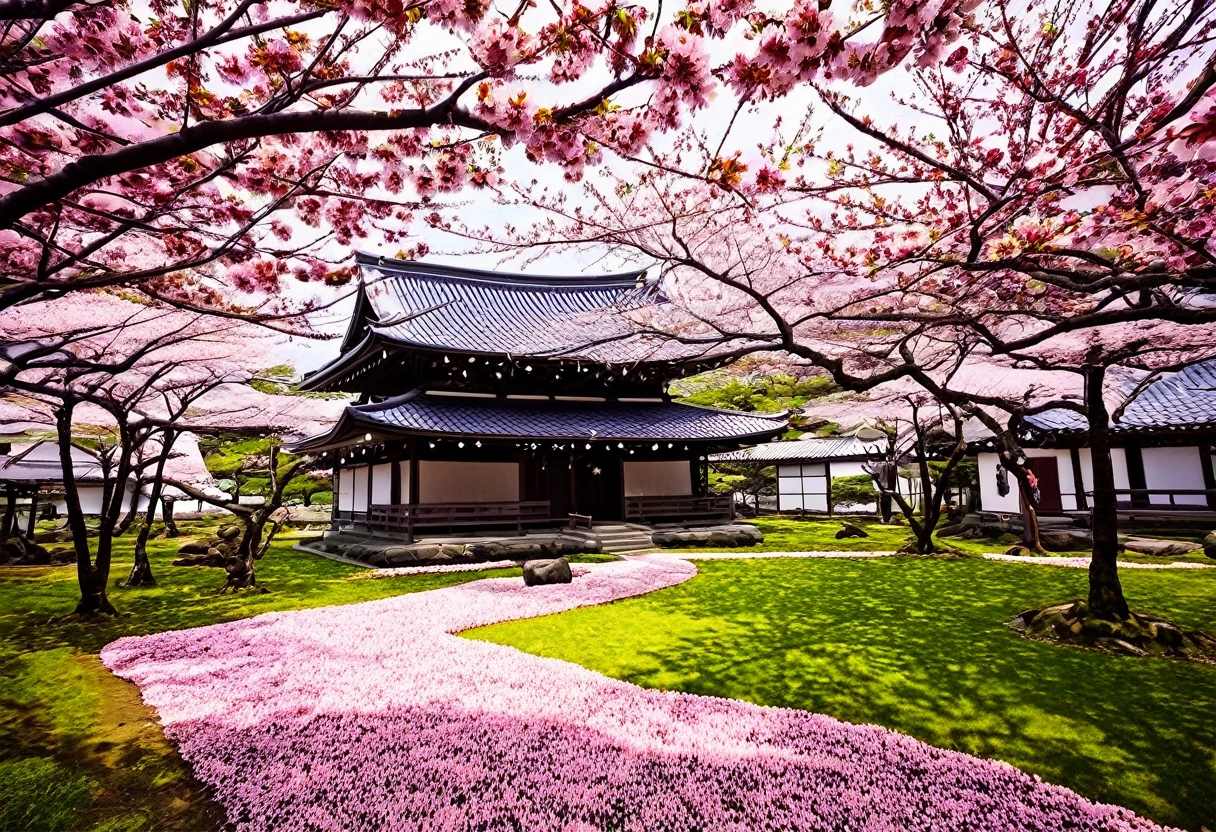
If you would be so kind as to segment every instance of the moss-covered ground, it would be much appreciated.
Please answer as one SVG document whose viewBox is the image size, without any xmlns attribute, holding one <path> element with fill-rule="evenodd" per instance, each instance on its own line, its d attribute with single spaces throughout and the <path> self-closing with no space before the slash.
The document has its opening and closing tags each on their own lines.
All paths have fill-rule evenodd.
<svg viewBox="0 0 1216 832">
<path fill-rule="evenodd" d="M 97 658 L 101 647 L 117 638 L 228 621 L 267 612 L 357 602 L 433 588 L 484 577 L 518 574 L 518 570 L 415 576 L 370 580 L 357 577 L 364 570 L 293 550 L 290 536 L 276 543 L 257 567 L 258 580 L 268 594 L 216 595 L 225 578 L 221 570 L 170 566 L 175 551 L 195 524 L 181 523 L 186 536 L 175 541 L 153 541 L 150 554 L 158 584 L 152 588 L 124 589 L 111 585 L 111 597 L 120 615 L 84 621 L 70 614 L 78 597 L 74 567 L 0 567 L 0 790 L 0 832 L 76 832 L 121 832 L 219 829 L 224 820 L 161 731 L 154 712 L 142 704 L 137 687 L 110 674 Z M 122 579 L 130 568 L 133 534 L 119 539 L 112 583 Z"/>
<path fill-rule="evenodd" d="M 1006 761 L 1097 800 L 1122 804 L 1162 822 L 1197 830 L 1216 825 L 1216 667 L 1168 659 L 1123 657 L 1027 640 L 1005 626 L 1018 610 L 1085 596 L 1085 570 L 981 560 L 894 557 L 862 560 L 771 559 L 698 562 L 699 575 L 686 584 L 642 597 L 538 619 L 504 623 L 464 634 L 579 664 L 640 685 L 812 710 L 857 723 L 874 723 L 905 732 L 937 746 Z M 1216 570 L 1124 571 L 1123 582 L 1132 606 L 1189 627 L 1216 632 Z M 797 549 L 813 548 L 802 534 Z"/>
</svg>

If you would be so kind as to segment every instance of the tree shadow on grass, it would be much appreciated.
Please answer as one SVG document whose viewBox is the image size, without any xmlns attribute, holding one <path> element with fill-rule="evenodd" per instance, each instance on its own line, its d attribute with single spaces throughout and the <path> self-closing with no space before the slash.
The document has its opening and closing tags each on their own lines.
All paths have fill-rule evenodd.
<svg viewBox="0 0 1216 832">
<path fill-rule="evenodd" d="M 639 684 L 821 712 L 853 722 L 882 724 L 942 747 L 1006 761 L 1096 800 L 1121 804 L 1161 821 L 1193 828 L 1216 825 L 1216 718 L 1216 667 L 1167 660 L 1120 657 L 1024 640 L 1004 625 L 1018 610 L 1085 595 L 1085 571 L 961 560 L 892 559 L 865 561 L 765 561 L 700 563 L 701 575 L 683 586 L 611 605 L 477 631 L 477 636 L 575 662 Z M 1216 582 L 1206 574 L 1137 573 L 1124 578 L 1133 605 L 1190 626 L 1214 629 Z"/>
</svg>

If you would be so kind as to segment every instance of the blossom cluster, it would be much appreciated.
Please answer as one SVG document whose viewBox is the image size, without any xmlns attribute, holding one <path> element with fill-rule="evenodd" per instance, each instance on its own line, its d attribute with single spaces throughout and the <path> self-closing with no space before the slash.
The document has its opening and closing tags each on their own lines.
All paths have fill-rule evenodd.
<svg viewBox="0 0 1216 832">
<path fill-rule="evenodd" d="M 101 652 L 107 668 L 137 683 L 199 779 L 211 787 L 238 830 L 608 830 L 1011 830 L 1016 829 L 1149 830 L 1158 827 L 1122 808 L 1099 805 L 1007 765 L 935 748 L 882 727 L 853 725 L 813 713 L 639 687 L 566 663 L 451 634 L 480 625 L 560 612 L 670 587 L 694 576 L 695 566 L 675 558 L 647 558 L 594 565 L 572 584 L 526 588 L 519 579 L 491 579 L 355 605 L 264 615 L 244 621 L 116 641 Z"/>
</svg>

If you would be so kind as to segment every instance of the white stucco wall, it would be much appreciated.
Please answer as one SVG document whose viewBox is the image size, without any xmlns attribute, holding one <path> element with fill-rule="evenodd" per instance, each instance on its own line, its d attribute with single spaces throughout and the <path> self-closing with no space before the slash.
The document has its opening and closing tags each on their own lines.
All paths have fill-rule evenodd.
<svg viewBox="0 0 1216 832">
<path fill-rule="evenodd" d="M 339 511 L 353 511 L 353 504 L 354 468 L 341 468 L 338 472 L 337 494 L 338 508 Z"/>
<path fill-rule="evenodd" d="M 1204 489 L 1204 482 L 1201 457 L 1197 446 L 1183 447 L 1163 447 L 1142 449 L 1146 489 Z M 1179 495 L 1174 497 L 1174 503 L 1181 505 L 1206 505 L 1206 497 L 1202 495 Z M 1170 495 L 1150 495 L 1150 504 L 1170 505 Z"/>
<path fill-rule="evenodd" d="M 367 511 L 368 505 L 368 490 L 369 466 L 363 465 L 351 468 L 353 482 L 352 509 L 357 512 Z"/>
<path fill-rule="evenodd" d="M 494 502 L 519 501 L 519 464 L 512 462 L 476 462 L 419 460 L 419 502 L 424 504 L 443 503 Z"/>
<path fill-rule="evenodd" d="M 386 505 L 392 503 L 392 485 L 393 463 L 383 463 L 372 466 L 371 471 L 372 505 Z"/>
<path fill-rule="evenodd" d="M 628 497 L 651 496 L 679 496 L 692 494 L 691 468 L 688 460 L 674 461 L 640 461 L 624 463 L 624 495 Z"/>
<path fill-rule="evenodd" d="M 1013 476 L 1009 476 L 1010 492 L 1004 498 L 998 495 L 996 485 L 996 470 L 999 457 L 994 453 L 980 453 L 977 458 L 978 462 L 982 510 L 988 511 L 1014 513 L 1020 512 L 1018 483 Z M 1026 449 L 1027 456 L 1032 458 L 1055 457 L 1060 484 L 1062 508 L 1066 511 L 1076 510 L 1075 485 L 1070 451 L 1066 449 Z M 1129 487 L 1125 452 L 1123 448 L 1112 448 L 1112 461 L 1116 489 L 1125 489 Z M 1080 448 L 1078 453 L 1082 477 L 1082 488 L 1088 494 L 1093 490 L 1092 459 L 1089 448 Z"/>
</svg>

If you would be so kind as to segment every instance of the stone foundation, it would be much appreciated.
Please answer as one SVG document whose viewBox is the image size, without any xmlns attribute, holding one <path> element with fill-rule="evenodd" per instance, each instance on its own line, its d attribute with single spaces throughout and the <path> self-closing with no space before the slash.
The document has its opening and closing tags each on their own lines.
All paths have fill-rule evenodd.
<svg viewBox="0 0 1216 832">
<path fill-rule="evenodd" d="M 682 548 L 699 547 L 732 548 L 756 545 L 764 541 L 763 533 L 756 527 L 744 524 L 731 525 L 691 529 L 682 529 L 655 531 L 652 535 L 652 542 L 657 546 L 664 548 Z"/>
<path fill-rule="evenodd" d="M 334 537 L 308 542 L 307 548 L 357 561 L 375 567 L 389 568 L 453 563 L 472 563 L 502 560 L 516 560 L 521 561 L 556 558 L 565 555 L 599 552 L 599 548 L 581 537 L 549 534 L 515 538 L 475 540 L 460 542 L 417 542 L 410 544 L 375 538 L 351 539 L 343 537 Z"/>
</svg>

